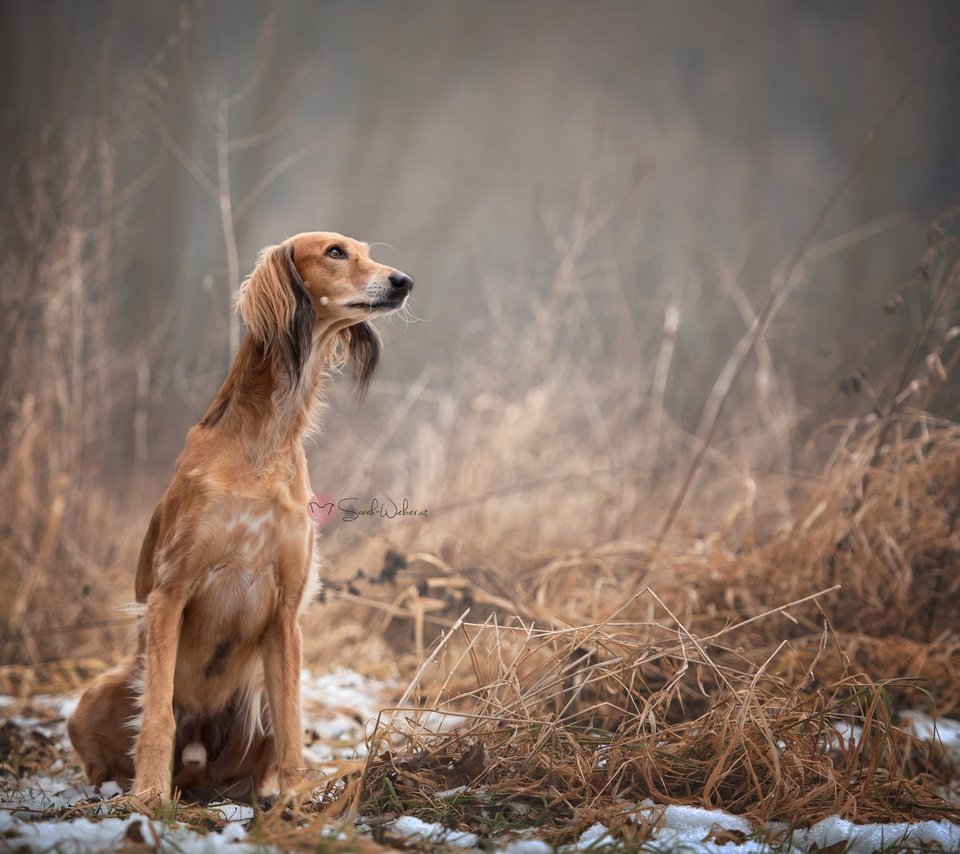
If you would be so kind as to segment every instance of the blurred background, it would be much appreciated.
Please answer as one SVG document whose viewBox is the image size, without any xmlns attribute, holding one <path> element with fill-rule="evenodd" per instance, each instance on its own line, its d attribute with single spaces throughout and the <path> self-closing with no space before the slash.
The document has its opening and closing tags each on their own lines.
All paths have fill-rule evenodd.
<svg viewBox="0 0 960 854">
<path fill-rule="evenodd" d="M 299 2 L 75 3 L 41 1 L 0 6 L 0 67 L 7 83 L 0 138 L 7 178 L 0 246 L 0 374 L 2 495 L 0 499 L 0 663 L 115 656 L 130 626 L 113 607 L 131 599 L 139 543 L 189 427 L 199 419 L 225 375 L 238 330 L 230 301 L 263 247 L 303 230 L 336 230 L 375 244 L 374 256 L 415 276 L 411 319 L 382 322 L 386 353 L 366 404 L 354 406 L 347 377 L 333 379 L 323 433 L 308 449 L 314 490 L 364 503 L 387 497 L 429 510 L 428 518 L 336 520 L 323 530 L 328 596 L 312 610 L 316 648 L 370 639 L 369 623 L 336 619 L 331 607 L 371 607 L 389 644 L 414 631 L 422 652 L 423 613 L 458 607 L 456 574 L 481 574 L 491 602 L 520 602 L 507 581 L 531 557 L 657 536 L 693 455 L 723 400 L 717 430 L 667 539 L 747 547 L 783 529 L 846 419 L 868 415 L 929 364 L 928 338 L 949 342 L 950 312 L 928 321 L 938 267 L 929 246 L 953 232 L 949 215 L 958 184 L 958 14 L 953 2 L 448 2 Z M 734 384 L 730 376 L 765 302 L 789 272 L 783 298 Z M 958 390 L 947 377 L 929 407 L 936 417 L 957 418 Z M 849 177 L 849 184 L 810 239 L 803 238 L 826 201 Z M 627 587 L 635 566 L 606 568 Z M 423 570 L 445 578 L 436 597 Z M 421 622 L 398 625 L 393 616 L 416 612 Z M 865 140 L 889 116 L 866 152 Z"/>
</svg>

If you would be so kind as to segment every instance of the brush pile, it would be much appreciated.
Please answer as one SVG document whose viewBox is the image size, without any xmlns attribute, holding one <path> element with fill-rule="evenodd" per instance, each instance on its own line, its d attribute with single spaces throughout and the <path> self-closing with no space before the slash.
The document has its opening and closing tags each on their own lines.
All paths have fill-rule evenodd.
<svg viewBox="0 0 960 854">
<path fill-rule="evenodd" d="M 706 540 L 684 549 L 636 539 L 514 564 L 491 591 L 472 576 L 470 601 L 524 603 L 514 619 L 492 604 L 485 622 L 457 622 L 441 639 L 389 723 L 378 731 L 364 783 L 363 811 L 389 816 L 404 813 L 487 834 L 505 824 L 535 826 L 551 842 L 569 842 L 597 820 L 637 841 L 644 837 L 634 818 L 643 801 L 721 808 L 760 821 L 805 826 L 833 813 L 854 821 L 912 821 L 960 814 L 945 798 L 958 775 L 955 755 L 936 742 L 921 742 L 910 733 L 908 711 L 955 717 L 960 710 L 960 571 L 960 428 L 908 418 L 867 422 L 856 436 L 845 435 L 790 526 L 759 547 L 735 553 Z M 437 726 L 439 710 L 457 725 Z"/>
</svg>

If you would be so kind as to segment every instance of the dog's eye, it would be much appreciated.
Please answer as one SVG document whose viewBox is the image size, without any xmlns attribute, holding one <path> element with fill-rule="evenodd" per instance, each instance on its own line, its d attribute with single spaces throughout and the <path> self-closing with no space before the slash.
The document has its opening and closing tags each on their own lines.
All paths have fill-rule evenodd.
<svg viewBox="0 0 960 854">
<path fill-rule="evenodd" d="M 328 249 L 326 253 L 327 256 L 332 258 L 339 259 L 346 259 L 347 255 L 346 251 L 340 246 L 333 246 Z"/>
</svg>

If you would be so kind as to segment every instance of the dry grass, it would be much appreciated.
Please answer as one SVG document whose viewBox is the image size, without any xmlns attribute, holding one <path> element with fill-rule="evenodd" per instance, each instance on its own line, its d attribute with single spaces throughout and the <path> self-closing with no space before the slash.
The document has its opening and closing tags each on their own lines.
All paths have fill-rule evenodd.
<svg viewBox="0 0 960 854">
<path fill-rule="evenodd" d="M 814 489 L 795 527 L 747 554 L 733 555 L 717 549 L 678 550 L 631 544 L 610 545 L 591 554 L 565 555 L 522 572 L 514 581 L 538 607 L 501 626 L 496 615 L 443 636 L 442 666 L 421 675 L 414 692 L 422 702 L 399 713 L 386 731 L 408 739 L 407 749 L 386 749 L 367 771 L 364 808 L 386 813 L 412 811 L 483 831 L 491 813 L 520 804 L 561 842 L 598 820 L 619 827 L 643 800 L 720 807 L 761 820 L 804 825 L 833 813 L 855 820 L 911 820 L 959 813 L 934 792 L 957 772 L 939 749 L 917 743 L 897 725 L 896 713 L 908 708 L 955 715 L 960 707 L 957 648 L 955 509 L 960 488 L 960 431 L 951 427 L 892 444 L 868 470 L 861 461 L 873 455 L 876 428 L 855 439 Z M 425 707 L 468 719 L 449 734 L 430 733 L 418 724 Z M 864 734 L 852 744 L 837 736 L 844 723 L 861 725 Z M 584 582 L 602 562 L 610 583 L 600 588 Z M 472 788 L 452 806 L 439 793 L 464 784 Z M 609 612 L 603 621 L 584 624 L 582 613 L 599 607 Z"/>
</svg>

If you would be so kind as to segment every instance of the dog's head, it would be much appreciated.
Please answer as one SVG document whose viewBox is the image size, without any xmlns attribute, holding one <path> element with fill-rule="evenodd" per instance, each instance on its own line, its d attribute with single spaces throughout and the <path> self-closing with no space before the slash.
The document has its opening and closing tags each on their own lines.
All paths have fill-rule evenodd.
<svg viewBox="0 0 960 854">
<path fill-rule="evenodd" d="M 263 343 L 266 350 L 277 352 L 297 384 L 314 343 L 314 333 L 318 328 L 333 329 L 351 364 L 360 394 L 366 390 L 380 356 L 380 337 L 368 320 L 392 312 L 402 307 L 413 286 L 413 279 L 405 273 L 371 260 L 367 244 L 335 233 L 311 232 L 298 235 L 263 251 L 254 271 L 240 290 L 239 309 L 250 334 Z"/>
</svg>

